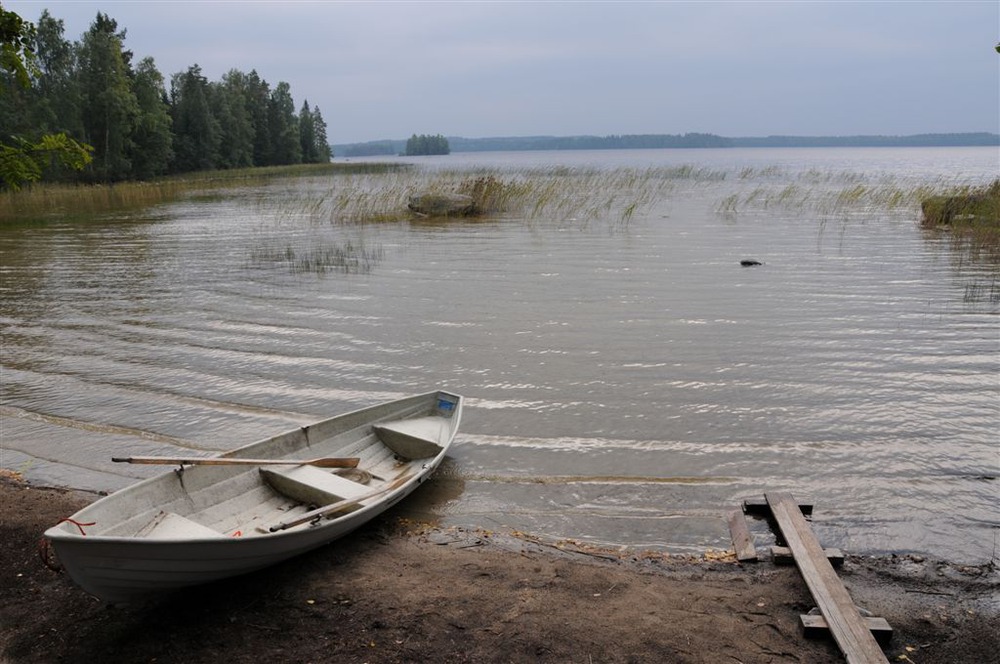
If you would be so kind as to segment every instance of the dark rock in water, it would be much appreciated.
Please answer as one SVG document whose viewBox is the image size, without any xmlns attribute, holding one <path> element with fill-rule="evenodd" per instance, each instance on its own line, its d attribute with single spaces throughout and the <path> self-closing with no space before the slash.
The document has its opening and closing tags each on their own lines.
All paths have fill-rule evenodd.
<svg viewBox="0 0 1000 664">
<path fill-rule="evenodd" d="M 408 204 L 409 209 L 419 214 L 436 217 L 443 216 L 468 216 L 476 213 L 476 207 L 472 197 L 466 195 L 453 193 L 426 193 L 410 196 Z"/>
<path fill-rule="evenodd" d="M 759 261 L 752 259 L 744 259 L 740 261 L 741 266 L 745 267 L 758 266 L 763 265 L 763 263 Z"/>
</svg>

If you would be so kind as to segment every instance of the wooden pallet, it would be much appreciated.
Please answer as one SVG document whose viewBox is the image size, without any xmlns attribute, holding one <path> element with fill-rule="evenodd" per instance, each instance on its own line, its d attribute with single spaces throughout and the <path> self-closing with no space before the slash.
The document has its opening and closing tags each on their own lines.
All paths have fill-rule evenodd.
<svg viewBox="0 0 1000 664">
<path fill-rule="evenodd" d="M 802 510 L 789 493 L 766 493 L 765 498 L 771 514 L 791 552 L 794 560 L 820 611 L 822 620 L 849 664 L 887 664 L 887 660 L 872 632 L 873 623 L 884 639 L 891 637 L 891 629 L 884 620 L 862 617 L 804 517 Z M 803 626 L 808 634 L 822 631 L 822 624 L 812 616 L 803 616 Z"/>
</svg>

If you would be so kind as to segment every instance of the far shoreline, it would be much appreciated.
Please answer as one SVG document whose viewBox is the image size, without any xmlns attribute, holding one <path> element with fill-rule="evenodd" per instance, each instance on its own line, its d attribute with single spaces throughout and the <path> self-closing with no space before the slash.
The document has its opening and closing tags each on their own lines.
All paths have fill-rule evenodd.
<svg viewBox="0 0 1000 664">
<path fill-rule="evenodd" d="M 520 136 L 469 138 L 457 136 L 446 136 L 450 153 L 488 152 L 551 151 L 645 149 L 714 149 L 737 148 L 922 147 L 1000 147 L 1000 134 L 988 132 L 945 132 L 902 135 L 861 135 L 839 136 L 774 135 L 759 137 L 729 137 L 704 133 L 668 134 L 640 134 L 552 136 Z M 331 145 L 334 155 L 344 157 L 381 156 L 395 156 L 405 153 L 407 139 L 383 139 L 356 142 L 345 142 Z"/>
</svg>

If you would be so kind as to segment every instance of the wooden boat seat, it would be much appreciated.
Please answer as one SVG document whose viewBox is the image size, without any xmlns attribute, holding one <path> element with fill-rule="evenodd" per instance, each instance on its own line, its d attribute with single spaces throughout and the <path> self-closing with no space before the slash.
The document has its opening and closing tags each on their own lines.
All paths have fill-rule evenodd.
<svg viewBox="0 0 1000 664">
<path fill-rule="evenodd" d="M 144 539 L 167 540 L 177 540 L 215 538 L 223 538 L 223 534 L 208 527 L 195 522 L 183 516 L 170 512 L 160 511 L 149 523 L 139 530 L 136 536 Z"/>
<path fill-rule="evenodd" d="M 360 498 L 370 493 L 372 489 L 365 485 L 339 476 L 329 471 L 312 466 L 303 465 L 287 468 L 260 468 L 260 474 L 268 485 L 277 492 L 288 497 L 306 504 L 325 505 L 340 501 Z"/>
<path fill-rule="evenodd" d="M 445 417 L 435 416 L 405 419 L 393 422 L 385 422 L 371 426 L 373 431 L 382 443 L 399 456 L 408 459 L 421 459 L 435 456 L 441 451 L 449 433 L 449 427 Z"/>
</svg>

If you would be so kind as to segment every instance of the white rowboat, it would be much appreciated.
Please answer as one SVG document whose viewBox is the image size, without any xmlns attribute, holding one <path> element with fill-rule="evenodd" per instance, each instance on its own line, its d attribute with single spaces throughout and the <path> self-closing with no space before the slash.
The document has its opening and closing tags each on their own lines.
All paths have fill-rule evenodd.
<svg viewBox="0 0 1000 664">
<path fill-rule="evenodd" d="M 211 458 L 221 463 L 183 465 L 98 500 L 44 532 L 58 558 L 75 582 L 92 594 L 111 603 L 132 603 L 166 592 L 258 570 L 323 545 L 346 535 L 404 498 L 431 475 L 447 453 L 457 431 L 462 413 L 462 397 L 438 391 L 362 409 L 299 428 Z M 338 458 L 358 468 L 340 469 L 310 465 L 325 458 Z M 258 460 L 262 464 L 224 463 L 225 459 Z M 288 459 L 288 464 L 264 463 Z"/>
</svg>

